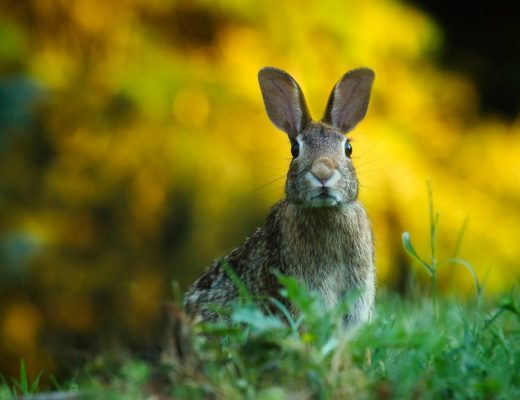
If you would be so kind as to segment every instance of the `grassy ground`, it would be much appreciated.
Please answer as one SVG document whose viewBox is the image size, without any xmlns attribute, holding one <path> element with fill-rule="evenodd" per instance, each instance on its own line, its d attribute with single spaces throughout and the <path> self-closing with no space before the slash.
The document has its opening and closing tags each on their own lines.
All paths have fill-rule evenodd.
<svg viewBox="0 0 520 400">
<path fill-rule="evenodd" d="M 468 304 L 446 299 L 439 300 L 437 316 L 433 310 L 431 299 L 422 297 L 404 301 L 395 295 L 380 294 L 374 320 L 354 333 L 345 333 L 341 324 L 341 316 L 348 305 L 347 301 L 331 312 L 325 312 L 319 297 L 306 291 L 290 279 L 285 279 L 286 294 L 299 306 L 302 314 L 297 320 L 268 316 L 251 303 L 237 304 L 230 312 L 231 321 L 193 327 L 178 313 L 171 330 L 170 345 L 159 363 L 155 365 L 129 358 L 98 361 L 87 367 L 74 383 L 64 385 L 59 393 L 49 394 L 47 398 L 89 398 L 132 399 L 169 397 L 191 399 L 219 398 L 224 399 L 303 399 L 307 398 L 412 399 L 520 399 L 520 297 L 518 291 L 513 291 L 495 304 L 480 304 L 478 299 Z M 22 369 L 20 377 L 14 382 L 4 382 L 0 389 L 0 399 L 13 398 L 13 392 L 24 393 L 37 392 L 38 383 L 28 382 Z"/>
</svg>

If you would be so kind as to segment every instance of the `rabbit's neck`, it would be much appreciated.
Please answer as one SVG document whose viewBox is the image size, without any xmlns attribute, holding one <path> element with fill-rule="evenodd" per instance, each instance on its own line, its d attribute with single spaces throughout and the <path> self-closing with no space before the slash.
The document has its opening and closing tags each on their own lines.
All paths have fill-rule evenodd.
<svg viewBox="0 0 520 400">
<path fill-rule="evenodd" d="M 361 247 L 368 246 L 372 251 L 371 229 L 364 209 L 359 201 L 354 201 L 338 207 L 304 208 L 283 201 L 278 211 L 278 220 L 283 236 L 282 243 L 297 247 L 316 249 L 326 253 L 318 255 L 322 257 L 346 250 L 359 251 Z"/>
</svg>

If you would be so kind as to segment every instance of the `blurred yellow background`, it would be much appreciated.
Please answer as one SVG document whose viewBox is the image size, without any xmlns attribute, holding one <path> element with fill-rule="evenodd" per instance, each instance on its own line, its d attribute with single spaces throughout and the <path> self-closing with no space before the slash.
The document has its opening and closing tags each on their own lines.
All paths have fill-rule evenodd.
<svg viewBox="0 0 520 400">
<path fill-rule="evenodd" d="M 225 254 L 262 223 L 271 205 L 283 196 L 284 175 L 290 160 L 289 139 L 271 125 L 264 111 L 256 75 L 261 66 L 271 65 L 287 70 L 300 83 L 315 120 L 321 118 L 331 87 L 346 70 L 365 65 L 377 72 L 367 119 L 352 132 L 355 162 L 361 184 L 361 197 L 373 222 L 377 246 L 379 285 L 403 291 L 412 263 L 402 252 L 401 232 L 408 229 L 419 252 L 427 256 L 429 235 L 426 181 L 431 178 L 436 209 L 440 212 L 439 253 L 450 257 L 466 217 L 468 224 L 460 254 L 472 263 L 490 294 L 506 290 L 520 277 L 520 120 L 480 114 L 478 90 L 469 78 L 441 69 L 436 60 L 443 43 L 443 32 L 428 15 L 398 0 L 249 1 L 97 0 L 32 0 L 0 4 L 0 371 L 15 371 L 22 356 L 32 371 L 66 372 L 71 359 L 89 359 L 91 349 L 101 348 L 116 338 L 131 345 L 152 341 L 160 305 L 171 297 L 171 280 L 178 280 L 184 289 L 213 259 Z M 440 278 L 445 292 L 472 293 L 467 272 L 446 267 Z"/>
</svg>

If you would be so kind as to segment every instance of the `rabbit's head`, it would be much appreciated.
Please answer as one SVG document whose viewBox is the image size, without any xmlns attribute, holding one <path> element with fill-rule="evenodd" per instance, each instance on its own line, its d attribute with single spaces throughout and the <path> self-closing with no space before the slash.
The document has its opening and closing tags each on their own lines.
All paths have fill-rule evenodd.
<svg viewBox="0 0 520 400">
<path fill-rule="evenodd" d="M 290 165 L 286 185 L 286 197 L 289 202 L 305 207 L 330 207 L 348 203 L 356 199 L 358 192 L 358 183 L 354 167 L 351 160 L 352 146 L 345 134 L 354 128 L 365 116 L 368 106 L 371 88 L 375 75 L 372 70 L 365 68 L 354 69 L 345 74 L 335 85 L 329 98 L 324 116 L 320 122 L 312 121 L 302 92 L 298 84 L 288 73 L 276 68 L 267 67 L 261 69 L 258 76 L 264 102 L 268 116 L 277 127 L 287 133 L 291 142 L 291 151 L 293 158 Z"/>
</svg>

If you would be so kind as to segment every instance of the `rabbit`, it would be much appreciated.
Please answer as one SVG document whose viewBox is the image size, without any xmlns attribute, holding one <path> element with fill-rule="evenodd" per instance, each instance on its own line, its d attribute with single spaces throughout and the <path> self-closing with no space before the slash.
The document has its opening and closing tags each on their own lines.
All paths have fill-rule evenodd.
<svg viewBox="0 0 520 400">
<path fill-rule="evenodd" d="M 280 286 L 273 270 L 296 278 L 310 290 L 319 291 L 327 308 L 331 308 L 350 291 L 359 291 L 359 296 L 345 317 L 345 326 L 353 328 L 370 319 L 373 312 L 375 293 L 375 275 L 373 233 L 365 211 L 358 198 L 359 183 L 351 158 L 352 144 L 345 134 L 352 130 L 365 116 L 375 75 L 370 68 L 353 69 L 342 76 L 331 92 L 323 118 L 319 121 L 312 121 L 302 92 L 296 81 L 285 71 L 272 67 L 265 67 L 259 71 L 258 78 L 266 111 L 273 124 L 288 135 L 291 145 L 292 160 L 289 167 L 285 188 L 285 198 L 274 205 L 267 217 L 265 224 L 222 259 L 214 262 L 202 276 L 194 282 L 185 295 L 184 303 L 187 313 L 204 321 L 213 321 L 219 318 L 212 305 L 226 306 L 238 298 L 238 291 L 224 265 L 229 266 L 255 298 L 276 298 L 288 306 L 293 315 L 297 311 L 279 294 Z"/>
</svg>

